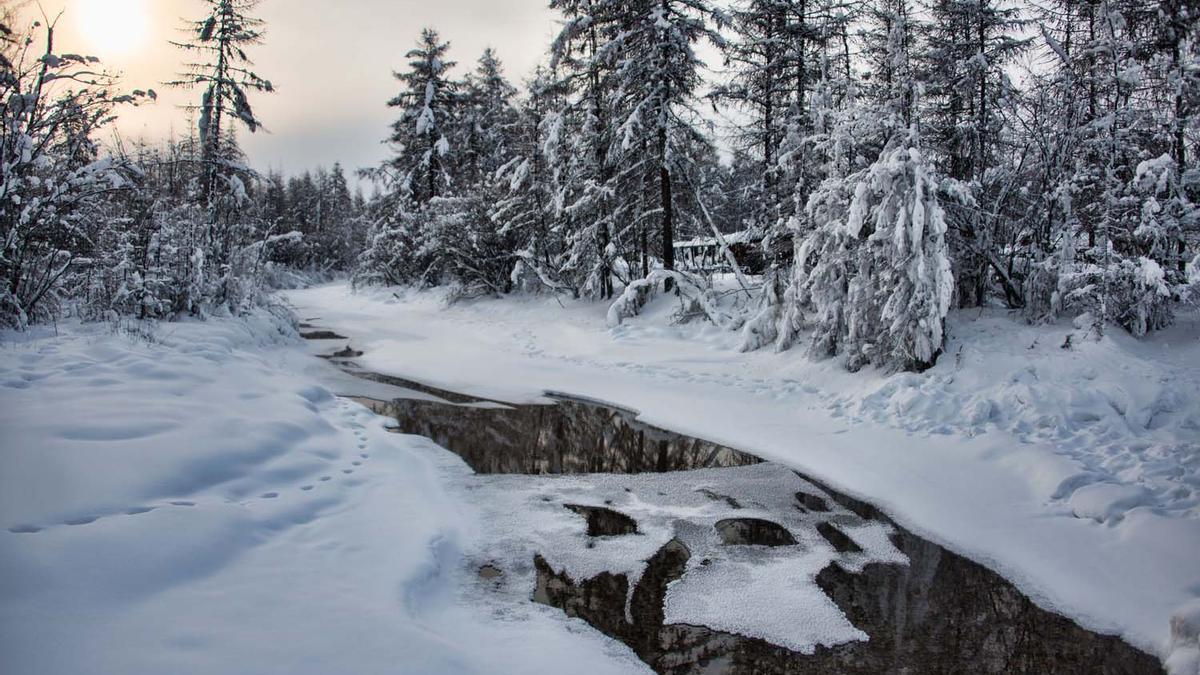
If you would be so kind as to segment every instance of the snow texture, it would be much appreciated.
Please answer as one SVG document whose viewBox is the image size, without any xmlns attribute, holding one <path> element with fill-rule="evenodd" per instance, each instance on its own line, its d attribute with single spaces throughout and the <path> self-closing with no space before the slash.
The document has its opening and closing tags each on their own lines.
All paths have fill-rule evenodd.
<svg viewBox="0 0 1200 675">
<path fill-rule="evenodd" d="M 346 376 L 308 354 L 290 327 L 261 318 L 175 323 L 138 336 L 100 326 L 61 325 L 58 337 L 43 331 L 5 335 L 0 355 L 0 607 L 0 669 L 7 675 L 70 673 L 556 673 L 583 662 L 596 674 L 647 671 L 628 649 L 554 609 L 494 596 L 468 596 L 475 571 L 463 567 L 463 552 L 479 538 L 479 513 L 446 491 L 468 471 L 425 440 L 386 433 L 382 419 L 333 393 Z"/>
<path fill-rule="evenodd" d="M 815 584 L 816 574 L 835 560 L 848 570 L 859 571 L 868 563 L 907 563 L 907 559 L 887 538 L 892 528 L 879 522 L 865 521 L 833 503 L 823 491 L 780 465 L 766 463 L 745 467 L 661 474 L 530 477 L 504 475 L 475 477 L 466 482 L 469 498 L 483 509 L 491 538 L 478 553 L 478 562 L 518 572 L 506 583 L 515 595 L 527 595 L 534 584 L 530 562 L 537 552 L 554 568 L 579 582 L 606 571 L 628 577 L 631 594 L 646 567 L 645 562 L 670 540 L 677 539 L 691 552 L 684 576 L 669 587 L 665 605 L 665 622 L 699 625 L 761 639 L 799 652 L 812 653 L 816 646 L 868 639 Z M 774 547 L 723 544 L 715 525 L 728 518 L 759 518 L 786 528 L 798 544 Z M 585 519 L 564 506 L 569 504 L 606 508 L 633 518 L 639 528 L 636 534 L 588 537 Z M 839 522 L 838 527 L 864 550 L 839 555 L 816 529 L 817 522 Z M 831 507 L 816 518 L 795 508 L 796 493 L 816 494 Z"/>
<path fill-rule="evenodd" d="M 290 302 L 353 339 L 364 367 L 486 397 L 517 402 L 539 400 L 546 391 L 568 392 L 637 410 L 646 422 L 745 450 L 786 465 L 880 507 L 902 526 L 1002 573 L 1042 606 L 1063 613 L 1091 629 L 1114 634 L 1166 659 L 1180 641 L 1171 637 L 1171 617 L 1200 596 L 1200 331 L 1197 316 L 1181 316 L 1175 326 L 1140 341 L 1116 332 L 1098 341 L 1064 323 L 1030 327 L 1001 311 L 950 313 L 947 351 L 935 367 L 922 374 L 845 373 L 835 361 L 812 362 L 799 353 L 738 353 L 738 334 L 702 323 L 674 325 L 668 319 L 679 309 L 671 296 L 655 298 L 638 315 L 609 330 L 603 305 L 552 298 L 513 298 L 446 305 L 440 292 L 412 293 L 390 289 L 353 294 L 342 284 L 289 293 Z"/>
</svg>

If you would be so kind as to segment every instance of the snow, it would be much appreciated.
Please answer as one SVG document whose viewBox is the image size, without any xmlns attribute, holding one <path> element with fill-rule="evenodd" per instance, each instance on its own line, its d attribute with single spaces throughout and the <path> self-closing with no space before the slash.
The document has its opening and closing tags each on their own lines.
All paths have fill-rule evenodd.
<svg viewBox="0 0 1200 675">
<path fill-rule="evenodd" d="M 388 433 L 381 418 L 333 394 L 346 380 L 333 366 L 311 357 L 290 327 L 265 316 L 165 325 L 141 335 L 100 325 L 68 324 L 51 333 L 4 334 L 0 354 L 0 658 L 5 675 L 94 672 L 117 673 L 524 673 L 561 672 L 568 664 L 587 663 L 589 673 L 645 672 L 631 651 L 554 609 L 495 596 L 479 596 L 462 554 L 480 541 L 480 514 L 450 489 L 470 471 L 425 440 Z"/>
<path fill-rule="evenodd" d="M 664 607 L 666 622 L 698 625 L 757 638 L 801 652 L 812 653 L 816 646 L 868 639 L 816 585 L 815 576 L 834 560 L 848 569 L 860 570 L 868 563 L 908 562 L 887 537 L 893 528 L 877 521 L 865 521 L 837 505 L 820 489 L 780 465 L 765 463 L 744 467 L 661 474 L 529 477 L 504 475 L 475 477 L 466 481 L 468 497 L 482 509 L 490 539 L 476 552 L 478 564 L 491 563 L 516 575 L 507 582 L 513 595 L 526 597 L 535 584 L 529 562 L 537 552 L 556 570 L 579 582 L 606 571 L 627 576 L 631 595 L 646 566 L 645 562 L 672 539 L 679 539 L 691 554 L 683 577 L 669 587 Z M 726 518 L 760 518 L 784 527 L 800 545 L 774 547 L 723 544 L 715 524 Z M 639 529 L 635 535 L 588 537 L 584 518 L 563 507 L 567 504 L 609 508 L 634 519 Z M 833 521 L 864 550 L 839 555 L 816 529 L 817 521 Z M 794 507 L 798 491 L 820 496 L 831 509 L 817 518 Z"/>
<path fill-rule="evenodd" d="M 784 353 L 737 353 L 737 333 L 704 324 L 673 325 L 667 320 L 679 307 L 672 299 L 656 299 L 638 316 L 609 331 L 603 304 L 548 298 L 513 298 L 446 305 L 442 293 L 379 289 L 355 294 L 336 284 L 286 294 L 299 311 L 350 337 L 365 368 L 477 395 L 515 402 L 541 400 L 546 391 L 567 392 L 637 410 L 646 422 L 736 447 L 790 467 L 880 507 L 904 527 L 1001 572 L 1042 606 L 1059 611 L 1093 630 L 1116 634 L 1173 664 L 1184 661 L 1191 642 L 1170 636 L 1172 616 L 1184 616 L 1200 593 L 1200 382 L 1200 322 L 1194 314 L 1142 341 L 1115 331 L 1098 341 L 1064 323 L 1034 327 L 995 309 L 950 314 L 947 353 L 925 374 L 846 373 L 834 361 L 810 362 L 799 349 Z"/>
<path fill-rule="evenodd" d="M 1178 611 L 1172 619 L 1171 626 L 1172 637 L 1171 646 L 1171 654 L 1167 663 L 1168 670 L 1172 673 L 1185 673 L 1200 672 L 1200 598 L 1189 603 Z"/>
</svg>

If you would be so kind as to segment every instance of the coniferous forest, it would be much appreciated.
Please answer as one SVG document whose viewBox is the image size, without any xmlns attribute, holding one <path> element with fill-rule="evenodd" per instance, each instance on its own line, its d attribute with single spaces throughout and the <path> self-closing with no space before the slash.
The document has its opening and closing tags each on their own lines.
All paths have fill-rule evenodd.
<svg viewBox="0 0 1200 675">
<path fill-rule="evenodd" d="M 159 144 L 101 143 L 102 131 L 125 106 L 152 104 L 154 90 L 127 91 L 92 58 L 60 51 L 50 24 L 21 25 L 10 3 L 2 27 L 0 114 L 2 121 L 0 320 L 18 328 L 69 313 L 92 319 L 171 317 L 245 311 L 293 270 L 352 276 L 356 285 L 448 286 L 454 298 L 550 292 L 612 303 L 611 320 L 631 315 L 655 292 L 678 293 L 690 317 L 742 332 L 742 349 L 805 349 L 814 357 L 840 357 L 848 368 L 922 369 L 935 362 L 943 347 L 945 318 L 951 309 L 1003 305 L 1028 323 L 1080 316 L 1094 334 L 1121 329 L 1138 337 L 1170 324 L 1178 306 L 1200 298 L 1200 61 L 1198 8 L 1183 0 L 1002 1 L 982 0 L 551 0 L 562 21 L 541 65 L 525 82 L 511 82 L 497 53 L 455 54 L 448 36 L 426 27 L 396 62 L 394 112 L 385 163 L 289 176 L 255 172 L 239 150 L 238 137 L 262 127 L 252 102 L 274 90 L 250 60 L 263 35 L 254 0 L 208 0 L 178 45 L 188 65 L 170 85 L 194 91 L 187 136 Z M 714 241 L 719 275 L 679 260 L 681 241 Z M 353 172 L 376 187 L 365 198 Z"/>
<path fill-rule="evenodd" d="M 0 0 L 0 675 L 425 675 L 1200 674 L 1200 0 Z"/>
</svg>

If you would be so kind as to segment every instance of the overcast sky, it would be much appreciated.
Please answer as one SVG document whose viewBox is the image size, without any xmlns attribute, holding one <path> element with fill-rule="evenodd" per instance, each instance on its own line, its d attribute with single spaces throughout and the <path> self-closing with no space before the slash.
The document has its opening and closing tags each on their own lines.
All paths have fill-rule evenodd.
<svg viewBox="0 0 1200 675">
<path fill-rule="evenodd" d="M 451 44 L 450 56 L 464 73 L 487 46 L 495 47 L 515 85 L 537 65 L 558 25 L 545 0 L 263 0 L 256 14 L 268 23 L 265 44 L 249 50 L 258 72 L 276 85 L 276 94 L 253 96 L 252 102 L 267 131 L 239 136 L 252 164 L 260 169 L 282 168 L 287 174 L 339 161 L 350 170 L 374 164 L 385 156 L 384 138 L 394 114 L 385 104 L 399 89 L 392 71 L 404 69 L 404 53 L 413 47 L 422 27 L 435 26 Z M 125 137 L 155 139 L 186 132 L 186 114 L 176 106 L 199 99 L 199 92 L 171 91 L 160 85 L 177 72 L 183 54 L 166 42 L 179 38 L 180 17 L 199 18 L 205 9 L 201 0 L 40 0 L 50 16 L 65 8 L 57 37 L 58 51 L 90 53 L 102 58 L 107 66 L 123 71 L 126 88 L 154 88 L 160 93 L 158 104 L 121 112 L 118 128 Z"/>
</svg>

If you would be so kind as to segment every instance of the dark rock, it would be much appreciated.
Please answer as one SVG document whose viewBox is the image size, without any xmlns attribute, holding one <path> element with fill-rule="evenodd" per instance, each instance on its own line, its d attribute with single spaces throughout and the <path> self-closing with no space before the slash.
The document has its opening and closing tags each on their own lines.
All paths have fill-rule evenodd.
<svg viewBox="0 0 1200 675">
<path fill-rule="evenodd" d="M 587 534 L 592 537 L 603 536 L 615 536 L 633 534 L 637 534 L 637 524 L 635 520 L 626 515 L 612 509 L 574 504 L 564 504 L 565 507 L 585 517 L 587 521 Z"/>
<path fill-rule="evenodd" d="M 803 492 L 797 492 L 795 496 L 799 504 L 798 508 L 804 511 L 827 512 L 830 510 L 825 500 L 820 496 Z"/>
<path fill-rule="evenodd" d="M 770 521 L 754 518 L 736 518 L 721 520 L 714 524 L 725 545 L 746 545 L 779 546 L 797 545 L 797 541 L 786 528 Z"/>
<path fill-rule="evenodd" d="M 833 547 L 838 553 L 857 552 L 861 552 L 862 548 L 855 543 L 844 533 L 839 529 L 828 522 L 820 522 L 815 526 L 818 531 Z"/>
<path fill-rule="evenodd" d="M 308 340 L 320 340 L 345 339 L 345 337 L 328 330 L 316 330 L 314 331 L 302 332 L 301 337 Z"/>
</svg>

